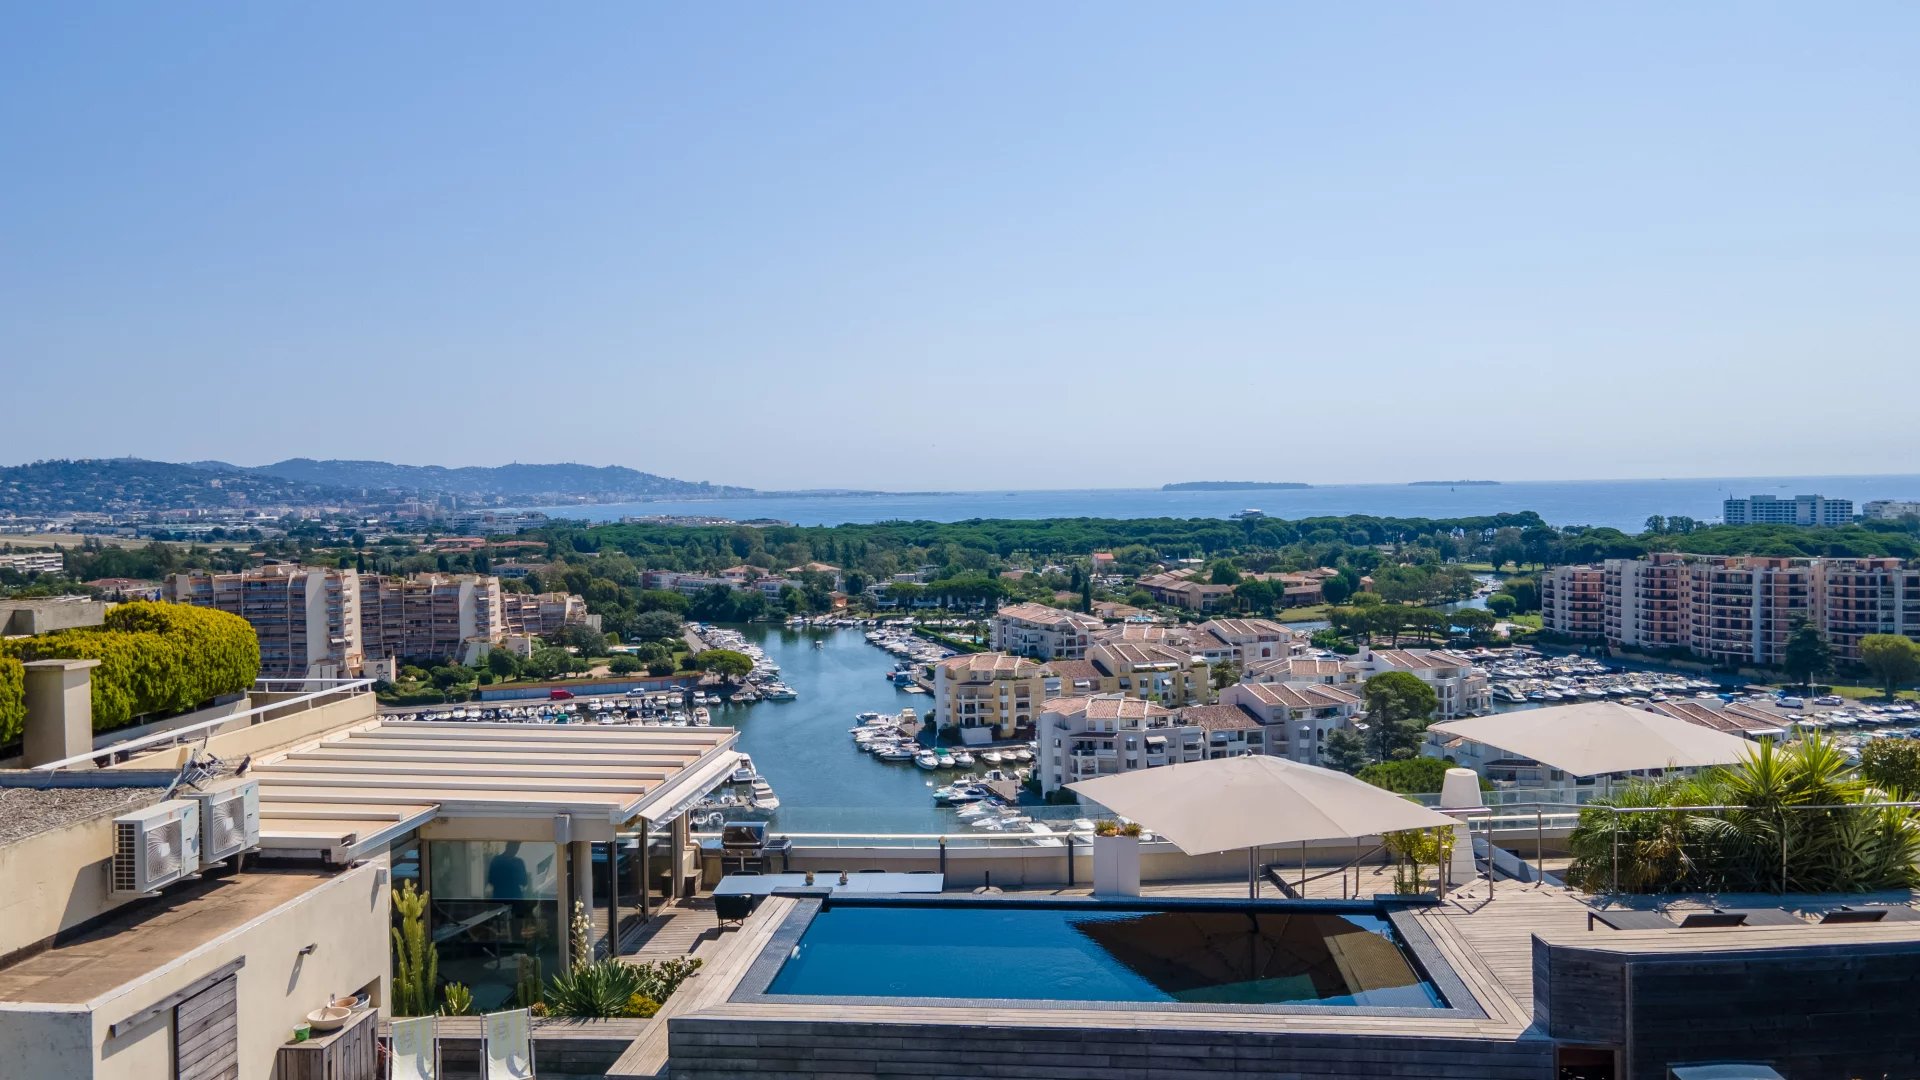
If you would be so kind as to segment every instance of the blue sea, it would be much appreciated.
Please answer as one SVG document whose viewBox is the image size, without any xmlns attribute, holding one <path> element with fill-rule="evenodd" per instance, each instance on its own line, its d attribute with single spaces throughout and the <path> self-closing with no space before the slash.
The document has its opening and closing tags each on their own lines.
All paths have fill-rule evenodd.
<svg viewBox="0 0 1920 1080">
<path fill-rule="evenodd" d="M 1396 484 L 1325 485 L 1299 489 L 1164 492 L 1156 489 L 1086 489 L 859 495 L 771 496 L 740 499 L 666 500 L 547 509 L 554 516 L 605 522 L 631 515 L 699 515 L 738 518 L 772 518 L 805 526 L 901 520 L 957 521 L 980 518 L 1055 518 L 1227 517 L 1249 507 L 1281 519 L 1356 514 L 1390 517 L 1458 517 L 1533 510 L 1551 524 L 1605 526 L 1638 533 L 1650 515 L 1682 515 L 1713 523 L 1722 517 L 1722 501 L 1729 496 L 1814 494 L 1856 500 L 1920 498 L 1920 475 L 1520 482 L 1449 487 Z"/>
</svg>

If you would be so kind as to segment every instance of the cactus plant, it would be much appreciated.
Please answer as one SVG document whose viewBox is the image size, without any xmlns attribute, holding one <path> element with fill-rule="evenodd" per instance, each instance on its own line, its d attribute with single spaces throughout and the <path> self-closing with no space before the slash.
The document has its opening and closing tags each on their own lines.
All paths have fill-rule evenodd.
<svg viewBox="0 0 1920 1080">
<path fill-rule="evenodd" d="M 450 982 L 444 987 L 441 1015 L 450 1016 L 462 1016 L 471 1015 L 473 1011 L 473 998 L 470 989 L 460 982 Z"/>
<path fill-rule="evenodd" d="M 437 986 L 437 949 L 426 936 L 425 917 L 428 894 L 419 892 L 409 879 L 392 891 L 394 909 L 399 914 L 399 925 L 391 928 L 393 963 L 393 1013 L 402 1016 L 422 1016 L 431 1014 Z"/>
</svg>

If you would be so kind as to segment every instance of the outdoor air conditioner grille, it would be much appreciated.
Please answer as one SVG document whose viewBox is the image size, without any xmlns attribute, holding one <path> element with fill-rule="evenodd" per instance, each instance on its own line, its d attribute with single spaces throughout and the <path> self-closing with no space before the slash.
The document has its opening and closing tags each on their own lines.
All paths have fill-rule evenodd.
<svg viewBox="0 0 1920 1080">
<path fill-rule="evenodd" d="M 246 831 L 245 827 L 246 805 L 244 798 L 231 798 L 212 807 L 211 835 L 213 851 L 217 853 L 226 853 L 239 850 L 246 845 Z"/>
<path fill-rule="evenodd" d="M 112 887 L 115 892 L 131 892 L 136 890 L 138 881 L 138 860 L 141 830 L 137 821 L 116 821 L 115 853 L 112 865 Z"/>
<path fill-rule="evenodd" d="M 148 880 L 166 880 L 178 875 L 182 867 L 182 850 L 183 828 L 182 821 L 176 817 L 148 831 L 146 839 Z"/>
</svg>

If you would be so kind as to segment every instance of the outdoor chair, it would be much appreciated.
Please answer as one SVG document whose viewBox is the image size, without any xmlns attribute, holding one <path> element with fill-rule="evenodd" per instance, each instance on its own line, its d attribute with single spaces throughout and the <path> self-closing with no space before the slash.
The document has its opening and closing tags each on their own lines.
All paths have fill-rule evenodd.
<svg viewBox="0 0 1920 1080">
<path fill-rule="evenodd" d="M 484 1069 L 481 1080 L 533 1080 L 536 1076 L 529 1010 L 519 1009 L 488 1014 L 483 1017 L 481 1056 Z"/>
<path fill-rule="evenodd" d="M 396 1019 L 392 1021 L 389 1045 L 389 1077 L 393 1080 L 438 1080 L 439 1074 L 438 1050 L 435 1015 L 411 1019 Z"/>
<path fill-rule="evenodd" d="M 1793 912 L 1778 908 L 1736 909 L 1727 909 L 1715 908 L 1715 913 L 1725 915 L 1742 915 L 1744 920 L 1734 925 L 1747 926 L 1806 926 L 1806 922 Z"/>
<path fill-rule="evenodd" d="M 1748 916 L 1746 912 L 1734 911 L 1697 911 L 1684 914 L 1678 925 L 1683 929 L 1739 927 L 1746 924 Z"/>
<path fill-rule="evenodd" d="M 854 872 L 858 874 L 874 874 L 885 873 L 885 870 L 876 868 L 869 869 L 862 869 Z"/>
<path fill-rule="evenodd" d="M 739 894 L 714 895 L 713 900 L 718 924 L 724 927 L 729 921 L 743 926 L 746 919 L 751 913 L 753 905 L 753 897 Z"/>
<path fill-rule="evenodd" d="M 1846 905 L 1822 913 L 1819 922 L 1823 924 L 1843 924 L 1870 923 L 1920 920 L 1920 913 L 1909 907 L 1898 905 Z"/>
<path fill-rule="evenodd" d="M 1673 929 L 1676 924 L 1665 916 L 1657 912 L 1628 909 L 1588 911 L 1588 930 L 1593 930 L 1596 923 L 1617 930 Z"/>
</svg>

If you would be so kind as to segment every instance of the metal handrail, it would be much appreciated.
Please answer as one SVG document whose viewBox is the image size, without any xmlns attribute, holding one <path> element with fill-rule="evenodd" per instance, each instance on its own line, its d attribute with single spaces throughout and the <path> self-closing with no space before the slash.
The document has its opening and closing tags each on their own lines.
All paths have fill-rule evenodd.
<svg viewBox="0 0 1920 1080">
<path fill-rule="evenodd" d="M 261 687 L 260 683 L 280 681 L 331 682 L 327 688 L 266 705 L 259 706 L 189 725 L 99 747 L 85 753 L 34 766 L 34 771 L 52 771 L 78 764 L 91 762 L 99 758 L 165 744 L 176 745 L 185 738 L 272 711 L 282 710 L 335 695 L 351 695 L 371 690 L 374 682 L 370 679 L 348 680 L 257 680 L 255 689 L 261 692 L 275 692 Z"/>
</svg>

